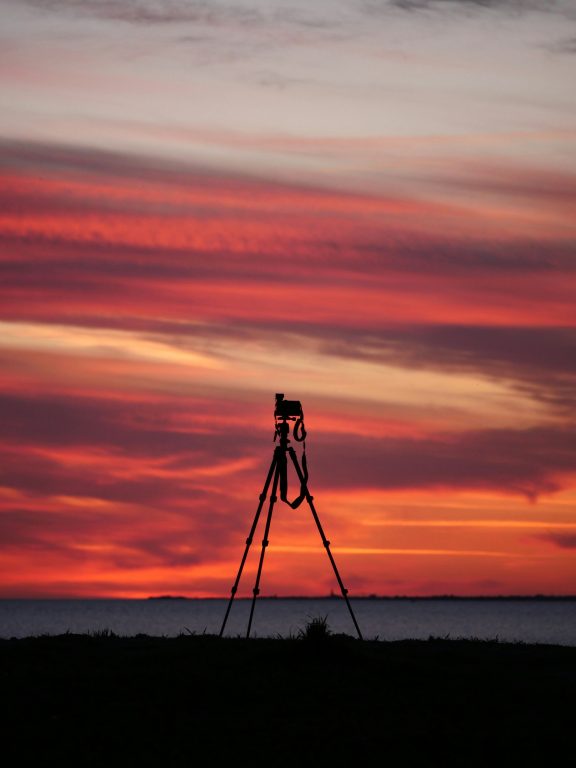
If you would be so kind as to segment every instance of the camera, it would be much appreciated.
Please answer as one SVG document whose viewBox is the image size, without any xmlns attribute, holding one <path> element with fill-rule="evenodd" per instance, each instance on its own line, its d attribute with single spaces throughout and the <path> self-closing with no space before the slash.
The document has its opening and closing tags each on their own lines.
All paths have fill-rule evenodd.
<svg viewBox="0 0 576 768">
<path fill-rule="evenodd" d="M 300 401 L 292 400 L 284 400 L 284 393 L 277 393 L 276 395 L 275 418 L 288 419 L 293 419 L 291 418 L 299 419 L 303 418 L 303 409 Z"/>
</svg>

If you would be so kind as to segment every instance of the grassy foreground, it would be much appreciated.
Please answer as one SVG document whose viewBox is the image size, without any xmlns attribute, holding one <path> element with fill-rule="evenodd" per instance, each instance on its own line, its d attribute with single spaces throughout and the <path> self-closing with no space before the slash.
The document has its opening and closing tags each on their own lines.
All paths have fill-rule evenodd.
<svg viewBox="0 0 576 768">
<path fill-rule="evenodd" d="M 452 640 L 362 642 L 343 636 L 291 639 L 221 639 L 211 636 L 183 636 L 176 638 L 118 637 L 104 633 L 97 635 L 68 635 L 0 641 L 0 680 L 2 695 L 3 765 L 146 766 L 188 766 L 210 764 L 290 766 L 345 765 L 359 761 L 385 766 L 481 766 L 562 765 L 561 753 L 574 746 L 574 692 L 576 681 L 576 648 Z"/>
</svg>

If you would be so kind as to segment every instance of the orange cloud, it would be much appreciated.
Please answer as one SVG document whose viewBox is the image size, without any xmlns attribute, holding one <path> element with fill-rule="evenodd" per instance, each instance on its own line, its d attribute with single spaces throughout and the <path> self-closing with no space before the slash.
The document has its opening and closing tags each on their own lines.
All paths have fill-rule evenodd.
<svg viewBox="0 0 576 768">
<path fill-rule="evenodd" d="M 5 595 L 91 595 L 140 596 L 161 592 L 219 596 L 228 593 L 273 450 L 271 409 L 275 390 L 302 398 L 309 423 L 310 484 L 348 587 L 358 593 L 406 594 L 570 592 L 575 576 L 570 542 L 576 520 L 563 499 L 574 490 L 576 457 L 572 432 L 575 376 L 574 268 L 562 238 L 543 225 L 541 239 L 528 243 L 504 201 L 473 217 L 462 207 L 391 195 L 366 195 L 165 166 L 111 155 L 61 149 L 51 166 L 46 148 L 21 148 L 5 177 L 9 185 L 0 222 L 4 294 L 0 312 L 0 411 L 2 415 L 0 498 Z M 268 594 L 328 593 L 336 586 L 307 508 L 277 506 L 264 588 Z M 514 182 L 498 179 L 498 194 L 514 197 Z M 558 195 L 566 179 L 547 179 Z M 255 574 L 253 559 L 245 572 L 248 582 Z"/>
</svg>

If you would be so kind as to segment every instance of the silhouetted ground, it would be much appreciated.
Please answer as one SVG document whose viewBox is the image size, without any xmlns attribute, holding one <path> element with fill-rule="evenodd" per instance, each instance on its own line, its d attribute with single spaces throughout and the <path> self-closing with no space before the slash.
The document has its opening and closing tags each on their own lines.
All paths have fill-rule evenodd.
<svg viewBox="0 0 576 768">
<path fill-rule="evenodd" d="M 576 681 L 576 648 L 452 640 L 364 642 L 341 636 L 316 639 L 220 639 L 210 636 L 186 636 L 175 638 L 69 635 L 0 641 L 0 675 L 3 737 L 0 746 L 3 765 L 145 766 L 242 765 L 297 766 L 301 765 L 478 766 L 566 765 L 560 755 L 567 752 L 569 765 L 574 747 L 574 693 Z"/>
</svg>

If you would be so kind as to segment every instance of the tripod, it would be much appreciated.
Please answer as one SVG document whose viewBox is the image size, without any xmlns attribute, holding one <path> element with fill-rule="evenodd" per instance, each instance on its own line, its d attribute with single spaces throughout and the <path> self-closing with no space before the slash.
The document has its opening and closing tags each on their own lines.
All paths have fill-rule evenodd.
<svg viewBox="0 0 576 768">
<path fill-rule="evenodd" d="M 272 488 L 250 611 L 246 636 L 250 636 L 254 612 L 260 584 L 266 549 L 269 543 L 268 539 L 274 506 L 277 500 L 277 492 L 280 487 L 280 499 L 293 508 L 297 508 L 304 499 L 307 501 L 336 577 L 342 596 L 346 603 L 359 638 L 363 640 L 361 632 L 348 597 L 348 592 L 343 583 L 330 548 L 330 542 L 326 537 L 307 485 L 308 477 L 305 449 L 305 442 L 301 469 L 295 450 L 290 444 L 290 421 L 294 421 L 293 436 L 296 441 L 304 442 L 306 435 L 303 422 L 303 413 L 299 401 L 283 401 L 283 395 L 276 395 L 276 428 L 274 440 L 279 438 L 266 479 L 263 490 L 259 497 L 259 502 L 234 584 L 231 589 L 231 595 L 219 635 L 222 637 L 237 590 L 263 507 L 271 484 Z M 293 464 L 300 482 L 300 494 L 293 502 L 287 499 L 288 486 L 287 473 L 289 456 Z"/>
</svg>

